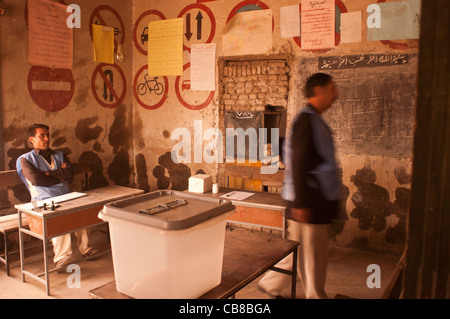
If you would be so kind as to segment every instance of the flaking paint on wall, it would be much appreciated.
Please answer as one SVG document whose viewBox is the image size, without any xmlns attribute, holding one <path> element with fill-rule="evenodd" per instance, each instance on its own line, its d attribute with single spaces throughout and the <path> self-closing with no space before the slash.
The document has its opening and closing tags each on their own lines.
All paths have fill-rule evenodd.
<svg viewBox="0 0 450 319">
<path fill-rule="evenodd" d="M 130 158 L 129 154 L 131 146 L 133 145 L 132 140 L 132 133 L 129 114 L 125 105 L 121 105 L 114 110 L 114 120 L 109 131 L 108 138 L 108 142 L 113 148 L 114 157 L 112 162 L 109 165 L 107 169 L 107 173 L 109 177 L 115 184 L 125 186 L 131 186 L 133 176 L 130 163 Z"/>
<path fill-rule="evenodd" d="M 117 185 L 125 186 L 129 186 L 130 182 L 131 174 L 130 160 L 128 151 L 124 148 L 121 148 L 117 153 L 114 158 L 112 162 L 108 167 L 107 172 L 110 179 Z"/>
<path fill-rule="evenodd" d="M 337 236 L 343 232 L 345 225 L 349 218 L 347 212 L 346 203 L 350 193 L 349 187 L 343 184 L 342 179 L 342 168 L 339 168 L 339 177 L 341 181 L 342 194 L 341 198 L 339 202 L 339 212 L 337 217 L 332 223 L 330 229 L 330 236 L 333 241 L 337 243 Z"/>
<path fill-rule="evenodd" d="M 91 173 L 89 179 L 89 186 L 91 189 L 108 186 L 109 184 L 103 172 L 103 164 L 101 159 L 95 152 L 91 151 L 86 151 L 81 154 L 78 161 L 83 162 L 90 162 L 90 167 Z"/>
<path fill-rule="evenodd" d="M 114 114 L 114 120 L 110 128 L 108 135 L 108 140 L 109 144 L 113 147 L 113 153 L 117 153 L 121 147 L 129 150 L 132 144 L 132 131 L 129 125 L 129 121 L 127 109 L 126 105 L 121 105 L 115 109 Z"/>
<path fill-rule="evenodd" d="M 356 174 L 351 177 L 351 181 L 359 189 L 352 195 L 351 199 L 356 207 L 351 211 L 350 216 L 359 220 L 358 226 L 362 230 L 372 229 L 379 232 L 386 228 L 386 217 L 392 214 L 392 207 L 389 198 L 389 194 L 387 190 L 379 185 L 375 184 L 376 180 L 375 172 L 369 168 L 365 167 L 356 171 Z"/>
<path fill-rule="evenodd" d="M 81 142 L 85 144 L 89 142 L 89 141 L 96 140 L 99 138 L 100 134 L 103 130 L 103 128 L 98 125 L 94 126 L 96 127 L 91 127 L 98 122 L 98 116 L 91 116 L 93 117 L 84 118 L 79 120 L 75 128 L 75 132 L 76 136 Z"/>
<path fill-rule="evenodd" d="M 140 189 L 144 190 L 144 192 L 146 192 L 150 191 L 150 186 L 148 181 L 147 166 L 146 160 L 144 154 L 140 153 L 136 155 L 135 159 L 137 186 Z"/>
<path fill-rule="evenodd" d="M 167 152 L 158 158 L 158 165 L 154 167 L 153 172 L 153 176 L 157 179 L 157 183 L 158 189 L 165 189 L 170 188 L 176 190 L 187 190 L 189 183 L 189 178 L 191 175 L 191 169 L 186 165 L 182 163 L 174 163 L 171 158 L 171 152 Z M 166 175 L 166 171 L 167 173 L 169 176 Z"/>
</svg>

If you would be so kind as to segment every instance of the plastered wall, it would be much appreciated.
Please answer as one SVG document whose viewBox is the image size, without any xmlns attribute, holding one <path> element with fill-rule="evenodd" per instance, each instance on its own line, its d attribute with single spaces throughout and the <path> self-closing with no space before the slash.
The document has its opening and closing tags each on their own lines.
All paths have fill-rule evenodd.
<svg viewBox="0 0 450 319">
<path fill-rule="evenodd" d="M 101 187 L 109 184 L 134 185 L 133 131 L 132 126 L 132 101 L 128 86 L 131 77 L 132 51 L 130 47 L 131 19 L 131 3 L 127 1 L 110 1 L 106 2 L 88 1 L 72 1 L 81 7 L 81 28 L 75 28 L 73 32 L 73 70 L 53 70 L 49 68 L 33 67 L 28 63 L 27 2 L 21 0 L 3 1 L 8 6 L 7 13 L 0 21 L 1 83 L 2 94 L 3 130 L 5 150 L 4 159 L 6 169 L 15 169 L 15 159 L 31 147 L 27 141 L 26 130 L 32 123 L 44 123 L 50 126 L 52 143 L 51 148 L 62 149 L 72 162 L 85 161 L 92 162 L 91 187 Z M 116 62 L 116 66 L 112 68 L 93 61 L 93 55 L 90 24 L 103 22 L 118 28 L 116 41 L 124 43 L 124 62 Z M 50 91 L 36 90 L 32 84 L 36 81 L 48 81 L 67 84 L 72 91 Z M 105 90 L 101 78 L 102 73 L 108 76 L 109 70 L 114 70 L 114 86 L 120 99 L 110 102 L 111 91 Z M 16 193 L 14 197 L 25 198 Z M 65 0 L 58 3 L 68 4 Z M 12 197 L 13 202 L 18 198 Z"/>
<path fill-rule="evenodd" d="M 355 71 L 331 70 L 341 90 L 341 99 L 336 102 L 336 108 L 325 117 L 335 131 L 345 196 L 342 205 L 342 219 L 333 226 L 333 238 L 336 244 L 366 250 L 401 252 L 404 248 L 406 215 L 410 186 L 415 100 L 415 83 L 418 40 L 378 41 L 366 41 L 366 7 L 377 0 L 336 0 L 336 11 L 341 12 L 362 11 L 363 42 L 342 44 L 337 41 L 335 49 L 319 51 L 305 51 L 300 47 L 298 38 L 281 39 L 280 34 L 280 7 L 301 3 L 293 0 L 263 1 L 238 0 L 196 1 L 179 0 L 89 1 L 69 1 L 81 5 L 82 27 L 74 30 L 74 66 L 72 70 L 74 89 L 73 96 L 64 108 L 56 112 L 48 112 L 33 101 L 27 82 L 31 67 L 27 61 L 27 31 L 24 0 L 4 0 L 11 8 L 8 14 L 0 19 L 0 50 L 4 151 L 3 159 L 7 168 L 13 169 L 15 159 L 29 147 L 25 135 L 26 127 L 35 122 L 44 122 L 51 126 L 53 143 L 52 147 L 63 149 L 72 161 L 88 160 L 94 163 L 91 184 L 96 187 L 112 184 L 128 185 L 152 191 L 165 188 L 187 189 L 188 178 L 198 172 L 205 172 L 221 182 L 218 163 L 173 163 L 170 156 L 171 148 L 179 141 L 170 139 L 175 128 L 188 128 L 194 138 L 194 121 L 201 121 L 203 129 L 219 127 L 222 98 L 219 91 L 220 68 L 216 65 L 216 92 L 196 92 L 190 90 L 190 45 L 197 43 L 217 43 L 217 59 L 228 59 L 222 53 L 221 44 L 222 35 L 229 19 L 238 9 L 253 8 L 271 8 L 273 16 L 273 45 L 268 56 L 286 56 L 289 66 L 289 95 L 287 99 L 287 127 L 305 102 L 301 88 L 308 75 L 318 70 L 318 57 L 378 54 L 412 54 L 406 67 L 359 69 Z M 188 41 L 185 36 L 183 57 L 184 71 L 182 76 L 169 76 L 157 79 L 164 87 L 164 92 L 160 95 L 149 91 L 141 95 L 138 90 L 139 85 L 146 82 L 147 43 L 145 27 L 150 21 L 183 17 L 185 27 L 189 15 L 192 35 Z M 114 40 L 123 44 L 124 60 L 112 66 L 99 67 L 92 59 L 92 44 L 89 25 L 95 18 L 119 30 Z M 383 104 L 382 112 L 377 113 L 378 123 L 361 115 L 370 111 L 356 108 L 375 100 Z M 105 91 L 99 70 L 113 75 L 117 98 L 103 97 Z M 378 82 L 391 85 L 376 85 L 362 97 L 351 101 L 352 82 L 357 89 Z M 369 128 L 337 125 L 344 123 L 366 123 Z M 374 130 L 377 126 L 382 128 L 391 127 L 376 135 Z M 9 194 L 10 202 L 18 201 L 18 196 Z M 391 88 L 395 93 L 387 100 L 386 95 Z M 402 109 L 397 112 L 389 111 L 400 105 Z M 197 37 L 200 20 L 202 33 Z M 394 83 L 407 83 L 396 88 Z"/>
</svg>

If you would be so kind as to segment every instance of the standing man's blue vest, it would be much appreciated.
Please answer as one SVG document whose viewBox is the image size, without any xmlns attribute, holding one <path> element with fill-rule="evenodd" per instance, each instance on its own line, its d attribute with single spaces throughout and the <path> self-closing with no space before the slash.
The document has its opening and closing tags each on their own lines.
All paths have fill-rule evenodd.
<svg viewBox="0 0 450 319">
<path fill-rule="evenodd" d="M 325 199 L 328 200 L 338 200 L 341 195 L 341 186 L 337 171 L 337 167 L 335 159 L 335 150 L 330 128 L 319 114 L 314 109 L 311 105 L 307 105 L 294 119 L 294 123 L 302 113 L 307 113 L 311 115 L 311 122 L 313 133 L 313 140 L 314 146 L 318 153 L 324 161 L 308 173 L 315 176 Z M 291 166 L 296 164 L 291 162 L 291 140 L 293 133 L 291 133 L 284 148 L 284 159 L 286 166 L 285 177 L 282 190 L 282 198 L 289 201 L 295 201 L 295 195 L 294 184 Z"/>
<path fill-rule="evenodd" d="M 61 195 L 66 194 L 70 192 L 69 183 L 66 181 L 48 187 L 32 185 L 26 179 L 23 175 L 20 160 L 24 158 L 34 165 L 39 171 L 43 172 L 47 172 L 61 168 L 64 161 L 64 154 L 60 151 L 53 151 L 51 155 L 55 164 L 52 169 L 43 157 L 37 154 L 33 151 L 26 153 L 22 155 L 17 159 L 16 166 L 18 174 L 21 179 L 27 187 L 31 195 L 31 200 L 41 200 Z"/>
</svg>

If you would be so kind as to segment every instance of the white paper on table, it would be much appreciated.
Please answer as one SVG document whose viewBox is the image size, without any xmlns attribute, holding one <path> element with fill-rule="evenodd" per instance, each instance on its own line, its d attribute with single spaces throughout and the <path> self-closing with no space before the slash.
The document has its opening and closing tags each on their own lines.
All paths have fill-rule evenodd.
<svg viewBox="0 0 450 319">
<path fill-rule="evenodd" d="M 72 192 L 66 194 L 50 198 L 44 200 L 38 201 L 36 203 L 39 208 L 43 207 L 45 202 L 47 207 L 51 207 L 52 203 L 57 204 L 67 201 L 85 196 L 87 196 L 87 193 L 76 192 Z M 33 209 L 33 205 L 30 201 L 30 203 L 26 204 L 26 208 L 31 209 Z"/>
<path fill-rule="evenodd" d="M 233 191 L 231 192 L 230 192 L 219 197 L 221 197 L 226 199 L 235 200 L 243 200 L 253 195 L 254 193 L 245 192 L 239 191 Z"/>
</svg>

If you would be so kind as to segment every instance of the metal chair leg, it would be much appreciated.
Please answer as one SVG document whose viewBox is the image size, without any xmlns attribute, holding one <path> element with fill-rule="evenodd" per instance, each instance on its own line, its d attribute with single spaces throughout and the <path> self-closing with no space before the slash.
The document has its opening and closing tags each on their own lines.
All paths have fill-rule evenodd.
<svg viewBox="0 0 450 319">
<path fill-rule="evenodd" d="M 7 232 L 3 232 L 4 238 L 4 253 L 5 255 L 4 258 L 3 257 L 6 268 L 6 275 L 9 276 L 10 276 L 10 272 L 9 257 L 8 243 L 8 239 Z"/>
</svg>

